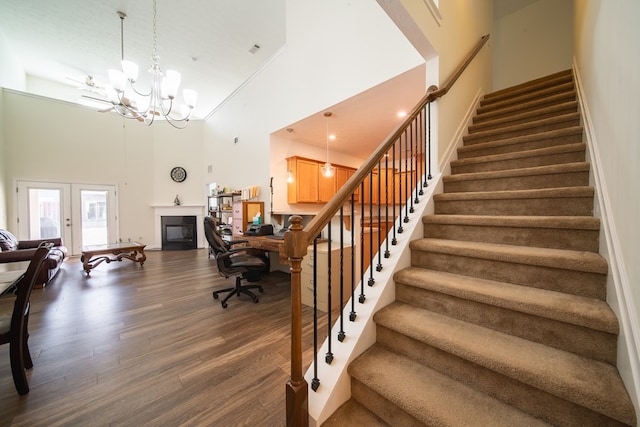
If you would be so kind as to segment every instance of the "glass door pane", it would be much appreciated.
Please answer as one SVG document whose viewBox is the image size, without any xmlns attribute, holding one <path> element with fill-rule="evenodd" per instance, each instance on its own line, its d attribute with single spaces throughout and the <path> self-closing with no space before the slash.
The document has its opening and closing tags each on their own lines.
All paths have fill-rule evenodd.
<svg viewBox="0 0 640 427">
<path fill-rule="evenodd" d="M 80 190 L 81 206 L 81 217 L 82 239 L 82 245 L 90 245 L 105 244 L 109 242 L 108 235 L 107 221 L 108 215 L 108 191 L 99 190 Z"/>
<path fill-rule="evenodd" d="M 116 187 L 111 185 L 77 184 L 17 181 L 17 193 L 18 215 L 17 220 L 18 238 L 22 240 L 33 239 L 45 239 L 61 236 L 64 244 L 69 251 L 69 255 L 79 255 L 81 246 L 114 242 L 118 240 Z"/>
<path fill-rule="evenodd" d="M 17 202 L 18 206 L 17 229 L 19 240 L 26 240 L 47 239 L 61 237 L 64 245 L 71 242 L 71 201 L 69 184 L 21 181 L 17 181 Z"/>
<path fill-rule="evenodd" d="M 50 189 L 30 188 L 28 191 L 29 215 L 28 227 L 29 233 L 29 239 L 43 239 L 61 237 L 62 223 L 62 191 L 59 189 Z"/>
</svg>

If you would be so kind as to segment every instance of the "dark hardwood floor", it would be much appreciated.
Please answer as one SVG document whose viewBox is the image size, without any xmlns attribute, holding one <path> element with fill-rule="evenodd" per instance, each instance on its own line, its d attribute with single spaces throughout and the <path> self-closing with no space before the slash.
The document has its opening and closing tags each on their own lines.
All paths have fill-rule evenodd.
<svg viewBox="0 0 640 427">
<path fill-rule="evenodd" d="M 16 393 L 10 373 L 8 345 L 0 346 L 0 426 L 171 426 L 186 425 L 209 426 L 280 426 L 285 424 L 285 384 L 289 377 L 290 292 L 288 274 L 277 272 L 268 273 L 261 281 L 265 290 L 256 305 L 247 296 L 233 297 L 225 310 L 211 296 L 212 289 L 232 286 L 233 280 L 219 277 L 213 258 L 209 260 L 205 250 L 190 251 L 149 251 L 144 268 L 127 261 L 99 265 L 86 279 L 77 257 L 67 260 L 56 278 L 44 289 L 35 289 L 31 299 L 30 346 L 34 367 L 28 374 L 31 392 L 23 398 Z M 305 308 L 305 361 L 311 361 L 311 332 L 312 310 Z M 11 304 L 11 298 L 3 297 L 0 306 Z"/>
</svg>

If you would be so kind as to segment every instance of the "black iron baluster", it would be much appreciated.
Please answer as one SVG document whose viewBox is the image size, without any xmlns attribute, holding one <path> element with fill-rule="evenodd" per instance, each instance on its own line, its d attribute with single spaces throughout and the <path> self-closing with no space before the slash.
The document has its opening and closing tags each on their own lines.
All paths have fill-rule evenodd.
<svg viewBox="0 0 640 427">
<path fill-rule="evenodd" d="M 389 159 L 389 153 L 385 154 L 385 171 L 386 169 L 385 178 L 385 231 L 386 229 L 386 224 L 388 224 L 389 212 L 389 163 L 388 165 Z M 389 244 L 389 240 L 385 232 L 384 240 L 385 244 L 385 248 L 384 257 L 386 258 L 390 258 Z"/>
<path fill-rule="evenodd" d="M 351 310 L 349 318 L 352 322 L 356 320 L 355 303 L 355 290 L 354 286 L 355 282 L 355 220 L 355 196 L 352 192 L 351 199 L 351 286 Z"/>
<path fill-rule="evenodd" d="M 376 271 L 379 272 L 382 270 L 382 254 L 380 250 L 381 242 L 381 235 L 380 231 L 381 225 L 381 205 L 382 201 L 381 186 L 382 163 L 378 160 L 378 193 L 377 216 L 377 223 L 378 233 L 377 246 L 377 256 L 378 262 L 376 267 Z M 385 170 L 385 178 L 386 176 L 386 168 Z"/>
<path fill-rule="evenodd" d="M 399 196 L 396 192 L 396 188 L 400 188 L 396 185 L 396 181 L 400 181 L 400 177 L 401 176 L 397 175 L 396 160 L 396 146 L 399 142 L 397 141 L 393 144 L 392 151 L 392 155 L 393 177 L 393 185 L 392 196 L 393 200 L 392 209 L 392 214 L 394 223 L 392 235 L 392 245 L 397 245 L 397 240 L 396 233 L 395 222 L 397 218 L 396 211 L 397 200 Z M 403 228 L 400 224 L 399 229 Z"/>
<path fill-rule="evenodd" d="M 431 114 L 431 103 L 427 103 L 428 112 L 427 116 L 428 122 L 428 174 L 427 179 L 430 180 L 432 179 L 431 168 Z"/>
<path fill-rule="evenodd" d="M 414 212 L 413 204 L 418 202 L 418 196 L 416 193 L 416 200 L 413 199 L 413 192 L 417 186 L 415 188 L 413 184 L 414 182 L 415 167 L 413 163 L 414 159 L 413 154 L 414 132 L 415 126 L 414 127 L 415 120 L 409 124 L 409 141 L 406 142 L 409 144 L 409 150 L 408 154 L 409 158 L 409 168 L 407 172 L 409 175 L 409 212 L 412 213 Z"/>
<path fill-rule="evenodd" d="M 404 224 L 409 222 L 409 199 L 411 199 L 409 190 L 409 186 L 407 177 L 405 175 L 405 188 L 404 195 L 402 203 L 405 203 L 405 215 L 403 220 Z M 407 133 L 406 127 L 404 131 L 405 144 L 405 148 L 403 152 L 404 158 L 404 165 L 405 163 L 404 173 L 407 174 L 409 169 L 408 168 L 408 151 L 409 153 L 408 144 L 409 143 Z"/>
<path fill-rule="evenodd" d="M 361 287 L 361 291 L 359 297 L 359 302 L 364 303 L 366 299 L 364 291 L 365 272 L 364 269 L 364 229 L 365 200 L 365 190 L 364 179 L 361 185 L 361 204 L 360 227 L 360 265 Z"/>
<path fill-rule="evenodd" d="M 368 286 L 372 286 L 375 282 L 373 275 L 373 260 L 374 256 L 373 249 L 373 240 L 371 236 L 371 231 L 373 223 L 373 201 L 374 203 L 373 194 L 373 186 L 374 182 L 373 177 L 373 171 L 369 176 L 370 197 L 369 202 L 369 221 L 368 219 L 369 227 L 369 254 L 366 261 L 370 264 L 369 273 Z M 378 172 L 378 184 L 379 182 L 379 170 Z M 378 187 L 378 195 L 379 193 L 379 185 Z"/>
<path fill-rule="evenodd" d="M 344 226 L 343 228 L 344 220 L 344 208 L 342 205 L 340 208 L 340 213 L 339 217 L 340 221 L 340 233 L 339 231 L 340 239 L 340 292 L 339 296 L 340 302 L 340 312 L 339 316 L 340 330 L 338 334 L 338 339 L 341 343 L 345 338 L 343 310 L 344 306 Z"/>
<path fill-rule="evenodd" d="M 334 356 L 332 350 L 332 316 L 332 255 L 331 251 L 332 247 L 332 224 L 330 220 L 327 225 L 327 298 L 327 341 L 328 345 L 327 352 L 325 356 L 325 363 L 330 364 L 333 360 Z"/>
<path fill-rule="evenodd" d="M 318 363 L 317 357 L 318 353 L 318 326 L 317 303 L 317 262 L 316 264 L 317 256 L 317 237 L 313 244 L 313 257 L 312 261 L 313 265 L 313 321 L 314 327 L 313 331 L 314 351 L 314 377 L 311 383 L 311 389 L 316 392 L 320 384 L 320 381 L 318 377 L 318 371 L 317 367 Z"/>
<path fill-rule="evenodd" d="M 418 119 L 414 118 L 412 125 L 412 140 L 411 144 L 412 150 L 411 158 L 412 168 L 412 172 L 411 172 L 413 179 L 412 183 L 416 184 L 412 188 L 412 194 L 414 195 L 413 204 L 419 204 L 419 184 L 420 179 L 418 175 L 418 145 L 419 147 L 418 138 Z"/>
<path fill-rule="evenodd" d="M 424 195 L 423 187 L 423 181 L 426 186 L 426 181 L 422 179 L 425 173 L 425 162 L 423 161 L 423 157 L 425 152 L 424 147 L 424 140 L 425 142 L 424 133 L 424 118 L 423 109 L 421 109 L 419 113 L 419 128 L 418 132 L 419 134 L 419 138 L 418 142 L 419 152 L 416 159 L 420 159 L 419 164 L 419 169 L 418 178 L 420 182 L 420 189 L 419 194 L 420 196 Z"/>
</svg>

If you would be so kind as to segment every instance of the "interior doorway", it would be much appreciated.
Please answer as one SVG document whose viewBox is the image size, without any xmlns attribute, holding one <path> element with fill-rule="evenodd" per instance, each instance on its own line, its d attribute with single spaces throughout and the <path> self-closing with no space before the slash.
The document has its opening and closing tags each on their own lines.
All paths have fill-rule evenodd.
<svg viewBox="0 0 640 427">
<path fill-rule="evenodd" d="M 17 181 L 18 239 L 41 239 L 61 237 L 70 254 L 79 254 L 82 246 L 117 242 L 117 212 L 116 187 L 112 185 L 100 185 L 69 183 L 55 183 L 24 181 Z"/>
</svg>

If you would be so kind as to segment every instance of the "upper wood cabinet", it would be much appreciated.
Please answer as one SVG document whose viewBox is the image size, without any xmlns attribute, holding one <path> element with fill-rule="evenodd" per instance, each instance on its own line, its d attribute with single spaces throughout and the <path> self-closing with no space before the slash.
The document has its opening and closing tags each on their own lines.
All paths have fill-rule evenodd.
<svg viewBox="0 0 640 427">
<path fill-rule="evenodd" d="M 298 157 L 292 157 L 287 159 L 288 169 L 293 175 L 293 182 L 288 182 L 287 187 L 288 204 L 299 203 L 318 203 L 319 198 L 318 185 L 319 163 L 315 161 Z"/>
<path fill-rule="evenodd" d="M 326 177 L 322 174 L 321 169 L 322 166 L 319 166 L 318 171 L 318 188 L 319 202 L 324 203 L 328 202 L 336 193 L 336 175 L 337 167 L 334 171 L 334 175 L 330 177 Z"/>
<path fill-rule="evenodd" d="M 293 182 L 287 183 L 287 200 L 289 204 L 302 203 L 326 203 L 334 196 L 337 191 L 355 171 L 355 169 L 342 166 L 334 165 L 336 169 L 333 177 L 328 178 L 323 176 L 321 172 L 321 167 L 325 164 L 320 161 L 294 156 L 287 159 L 288 170 L 293 174 Z"/>
</svg>

